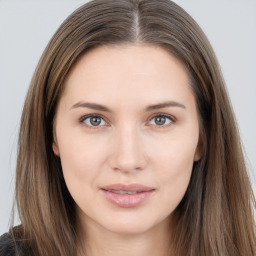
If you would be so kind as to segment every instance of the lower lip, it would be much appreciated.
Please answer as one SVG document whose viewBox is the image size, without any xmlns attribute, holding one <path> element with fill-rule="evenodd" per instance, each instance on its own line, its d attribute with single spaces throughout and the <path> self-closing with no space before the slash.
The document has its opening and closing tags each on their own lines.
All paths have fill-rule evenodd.
<svg viewBox="0 0 256 256">
<path fill-rule="evenodd" d="M 130 208 L 138 206 L 141 204 L 148 198 L 153 194 L 154 190 L 142 192 L 135 194 L 130 195 L 128 194 L 119 194 L 104 190 L 102 190 L 106 198 L 112 203 L 120 207 L 125 208 Z"/>
</svg>

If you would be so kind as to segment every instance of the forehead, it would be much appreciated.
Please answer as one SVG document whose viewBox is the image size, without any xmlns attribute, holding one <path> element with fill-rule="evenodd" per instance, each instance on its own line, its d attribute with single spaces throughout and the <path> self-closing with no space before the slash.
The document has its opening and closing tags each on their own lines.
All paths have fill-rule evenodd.
<svg viewBox="0 0 256 256">
<path fill-rule="evenodd" d="M 136 96 L 135 92 L 138 94 L 143 92 L 149 95 L 154 94 L 157 98 L 157 94 L 168 95 L 171 89 L 176 95 L 184 93 L 184 90 L 191 93 L 190 88 L 190 82 L 185 68 L 183 64 L 169 52 L 161 47 L 148 45 L 117 45 L 113 46 L 100 46 L 90 50 L 82 56 L 79 59 L 72 68 L 65 81 L 65 93 L 72 97 L 82 96 L 83 94 L 86 97 L 96 95 L 106 98 L 110 94 L 115 98 L 122 96 L 128 97 L 132 92 L 133 98 Z"/>
<path fill-rule="evenodd" d="M 108 45 L 98 46 L 91 49 L 81 56 L 79 58 L 73 66 L 67 77 L 68 80 L 75 73 L 82 68 L 84 72 L 90 68 L 90 73 L 93 71 L 97 71 L 101 70 L 102 74 L 106 69 L 111 69 L 115 68 L 115 72 L 120 72 L 125 69 L 128 71 L 133 71 L 133 73 L 149 76 L 150 74 L 159 73 L 159 71 L 166 71 L 166 69 L 163 70 L 163 68 L 168 68 L 171 63 L 176 66 L 185 71 L 185 66 L 170 52 L 163 48 L 159 46 L 142 44 L 122 44 L 118 45 Z M 135 67 L 140 67 L 140 69 L 137 69 L 135 73 Z M 170 72 L 172 70 L 168 70 Z"/>
</svg>

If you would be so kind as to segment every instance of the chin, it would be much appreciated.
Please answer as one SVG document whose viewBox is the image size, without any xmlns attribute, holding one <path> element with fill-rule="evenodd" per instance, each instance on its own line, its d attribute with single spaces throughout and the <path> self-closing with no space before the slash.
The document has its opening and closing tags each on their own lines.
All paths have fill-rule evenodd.
<svg viewBox="0 0 256 256">
<path fill-rule="evenodd" d="M 166 221 L 164 220 L 160 220 L 157 218 L 146 218 L 150 216 L 140 216 L 136 214 L 136 215 L 129 218 L 129 216 L 115 217 L 113 217 L 112 221 L 101 223 L 102 226 L 109 231 L 117 234 L 124 235 L 136 235 L 142 234 L 155 229 L 163 223 Z"/>
<path fill-rule="evenodd" d="M 134 225 L 122 223 L 117 223 L 114 225 L 109 227 L 105 227 L 111 232 L 120 235 L 137 235 L 142 234 L 150 230 L 153 227 L 147 226 L 145 226 L 145 222 L 143 225 Z"/>
</svg>

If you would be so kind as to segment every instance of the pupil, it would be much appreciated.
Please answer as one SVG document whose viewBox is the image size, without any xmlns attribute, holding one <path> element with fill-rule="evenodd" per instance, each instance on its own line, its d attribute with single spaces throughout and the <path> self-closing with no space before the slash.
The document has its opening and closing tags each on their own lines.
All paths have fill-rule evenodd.
<svg viewBox="0 0 256 256">
<path fill-rule="evenodd" d="M 158 116 L 160 117 L 156 117 L 155 120 L 156 124 L 159 125 L 164 125 L 166 120 L 166 118 L 164 117 Z"/>
<path fill-rule="evenodd" d="M 91 117 L 90 120 L 91 125 L 96 126 L 100 124 L 101 122 L 101 118 L 99 117 Z"/>
</svg>

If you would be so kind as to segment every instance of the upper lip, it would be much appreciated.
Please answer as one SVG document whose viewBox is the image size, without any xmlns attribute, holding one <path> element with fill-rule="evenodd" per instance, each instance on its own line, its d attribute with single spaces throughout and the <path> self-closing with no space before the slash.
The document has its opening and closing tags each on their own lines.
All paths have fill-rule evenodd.
<svg viewBox="0 0 256 256">
<path fill-rule="evenodd" d="M 135 192 L 133 191 L 145 192 L 154 190 L 154 188 L 139 184 L 127 184 L 129 185 L 123 184 L 112 184 L 102 187 L 101 189 L 109 191 L 128 191 Z"/>
</svg>

